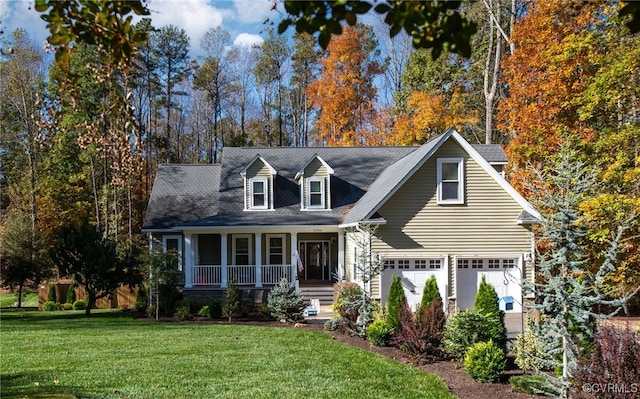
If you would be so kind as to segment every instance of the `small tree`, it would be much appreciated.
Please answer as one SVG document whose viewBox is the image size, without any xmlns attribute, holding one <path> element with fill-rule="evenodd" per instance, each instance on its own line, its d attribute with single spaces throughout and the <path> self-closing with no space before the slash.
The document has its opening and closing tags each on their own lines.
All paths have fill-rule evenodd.
<svg viewBox="0 0 640 399">
<path fill-rule="evenodd" d="M 230 281 L 224 294 L 222 306 L 222 315 L 228 318 L 228 322 L 232 322 L 235 317 L 237 317 L 239 312 L 241 303 L 240 304 L 241 293 L 238 287 L 234 281 Z"/>
<path fill-rule="evenodd" d="M 535 309 L 546 316 L 546 322 L 541 325 L 541 334 L 552 338 L 543 349 L 543 353 L 551 355 L 553 360 L 536 359 L 547 368 L 562 371 L 558 377 L 541 372 L 555 388 L 558 395 L 564 398 L 568 397 L 570 385 L 578 360 L 582 355 L 581 342 L 592 340 L 595 333 L 595 321 L 614 315 L 634 292 L 614 299 L 604 283 L 607 276 L 616 269 L 616 259 L 621 250 L 622 238 L 635 219 L 636 214 L 620 215 L 611 236 L 602 238 L 602 242 L 608 244 L 601 257 L 601 263 L 586 265 L 587 235 L 589 222 L 581 210 L 582 203 L 598 190 L 595 171 L 579 161 L 580 156 L 567 142 L 561 149 L 550 168 L 537 174 L 543 188 L 537 187 L 544 195 L 537 207 L 544 210 L 540 232 L 539 247 L 543 249 L 538 256 L 538 267 L 539 275 L 536 283 L 529 287 L 536 295 Z M 604 307 L 614 311 L 604 315 L 598 310 Z"/>
<path fill-rule="evenodd" d="M 494 288 L 491 284 L 486 282 L 486 276 L 482 274 L 482 276 L 474 302 L 474 309 L 479 312 L 488 313 L 499 314 L 500 311 L 499 306 L 499 298 Z"/>
<path fill-rule="evenodd" d="M 424 309 L 429 308 L 433 300 L 438 300 L 443 305 L 443 301 L 438 288 L 437 281 L 435 275 L 431 275 L 431 276 L 426 282 L 424 287 L 420 305 L 420 309 Z"/>
<path fill-rule="evenodd" d="M 177 269 L 178 257 L 177 251 L 171 250 L 164 252 L 158 249 L 154 248 L 151 252 L 142 256 L 143 262 L 147 269 L 146 271 L 149 277 L 148 293 L 150 302 L 153 302 L 152 298 L 155 298 L 155 315 L 156 321 L 159 317 L 161 305 L 159 304 L 164 303 L 164 314 L 171 314 L 173 307 L 177 300 L 177 293 L 176 286 L 182 277 L 182 272 Z"/>
<path fill-rule="evenodd" d="M 400 328 L 399 314 L 403 304 L 406 300 L 402 283 L 400 276 L 394 275 L 392 278 L 387 301 L 387 314 L 386 316 L 387 324 L 397 332 Z"/>
<path fill-rule="evenodd" d="M 75 284 L 73 283 L 68 287 L 66 295 L 66 303 L 71 304 L 72 304 L 76 301 Z"/>
<path fill-rule="evenodd" d="M 424 308 L 420 307 L 414 316 L 406 299 L 402 303 L 399 315 L 400 327 L 393 337 L 393 344 L 397 346 L 407 354 L 414 362 L 419 364 L 440 359 L 444 356 L 443 347 L 443 335 L 446 321 L 441 302 L 437 299 L 430 302 L 428 307 Z"/>
<path fill-rule="evenodd" d="M 267 302 L 272 316 L 285 323 L 294 323 L 303 320 L 304 304 L 304 299 L 294 288 L 285 277 L 268 293 Z"/>
<path fill-rule="evenodd" d="M 49 285 L 47 297 L 47 301 L 50 302 L 57 302 L 56 287 L 54 283 L 50 283 Z"/>
</svg>

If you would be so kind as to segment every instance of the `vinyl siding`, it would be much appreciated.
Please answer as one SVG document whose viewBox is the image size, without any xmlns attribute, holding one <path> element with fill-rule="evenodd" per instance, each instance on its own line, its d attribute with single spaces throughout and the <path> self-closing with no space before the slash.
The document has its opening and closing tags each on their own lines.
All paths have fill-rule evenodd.
<svg viewBox="0 0 640 399">
<path fill-rule="evenodd" d="M 330 194 L 329 185 L 329 181 L 330 177 L 326 166 L 316 158 L 307 165 L 303 172 L 304 174 L 303 183 L 304 181 L 302 203 L 303 209 L 307 209 L 308 207 L 307 201 L 309 189 L 307 183 L 307 178 L 318 178 L 323 180 L 324 192 L 324 209 L 330 209 L 329 192 Z"/>
<path fill-rule="evenodd" d="M 267 179 L 266 195 L 265 199 L 268 205 L 268 208 L 271 209 L 272 199 L 271 200 L 272 186 L 272 178 L 270 170 L 261 160 L 257 160 L 246 170 L 246 181 L 245 200 L 247 205 L 247 209 L 249 209 L 251 205 L 251 194 L 250 179 L 258 178 Z"/>
<path fill-rule="evenodd" d="M 517 219 L 522 210 L 519 204 L 507 193 L 453 140 L 449 140 L 377 211 L 387 220 L 387 224 L 381 226 L 373 245 L 374 251 L 386 257 L 416 254 L 429 255 L 515 255 L 531 251 L 531 234 L 527 227 L 517 224 Z M 462 157 L 464 161 L 464 205 L 437 205 L 436 159 L 446 157 Z M 450 276 L 449 280 L 450 294 L 454 289 L 453 276 L 455 272 L 452 256 L 449 259 Z"/>
</svg>

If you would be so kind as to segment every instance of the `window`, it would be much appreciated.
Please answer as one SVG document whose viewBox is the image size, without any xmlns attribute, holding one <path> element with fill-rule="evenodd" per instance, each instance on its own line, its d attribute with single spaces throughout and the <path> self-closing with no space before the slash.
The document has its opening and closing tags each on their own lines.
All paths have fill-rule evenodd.
<svg viewBox="0 0 640 399">
<path fill-rule="evenodd" d="M 442 259 L 430 259 L 429 262 L 429 269 L 441 269 L 442 263 Z"/>
<path fill-rule="evenodd" d="M 163 248 L 164 252 L 175 251 L 177 254 L 177 260 L 176 269 L 182 272 L 182 237 L 178 235 L 167 235 L 163 237 Z"/>
<path fill-rule="evenodd" d="M 234 265 L 251 265 L 251 235 L 236 235 L 233 241 Z"/>
<path fill-rule="evenodd" d="M 384 269 L 395 269 L 395 260 L 385 260 L 384 263 Z"/>
<path fill-rule="evenodd" d="M 308 181 L 308 187 L 307 208 L 324 208 L 324 181 L 321 179 L 313 179 L 309 178 Z"/>
<path fill-rule="evenodd" d="M 464 200 L 463 191 L 464 193 L 463 180 L 463 158 L 438 158 L 437 164 L 438 204 L 463 204 Z"/>
<path fill-rule="evenodd" d="M 251 209 L 267 209 L 267 180 L 265 179 L 251 179 L 251 194 L 250 192 L 251 200 Z"/>
<path fill-rule="evenodd" d="M 469 267 L 469 260 L 467 259 L 459 259 L 458 262 L 458 268 L 461 269 L 468 269 Z"/>
<path fill-rule="evenodd" d="M 398 269 L 409 269 L 410 265 L 410 261 L 408 260 L 398 260 Z"/>
<path fill-rule="evenodd" d="M 284 255 L 285 253 L 284 244 L 285 246 L 285 239 L 284 235 L 268 235 L 267 238 L 267 260 L 269 265 L 281 265 L 285 263 Z"/>
<path fill-rule="evenodd" d="M 488 259 L 488 268 L 491 269 L 499 269 L 500 267 L 500 259 Z"/>
<path fill-rule="evenodd" d="M 424 259 L 417 259 L 419 260 L 415 260 L 415 269 L 426 269 L 426 260 Z"/>
</svg>

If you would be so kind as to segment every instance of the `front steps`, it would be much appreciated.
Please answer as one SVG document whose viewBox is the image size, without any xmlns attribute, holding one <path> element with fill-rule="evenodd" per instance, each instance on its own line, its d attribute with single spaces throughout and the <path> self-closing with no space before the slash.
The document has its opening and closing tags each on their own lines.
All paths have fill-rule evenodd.
<svg viewBox="0 0 640 399">
<path fill-rule="evenodd" d="M 305 300 L 305 303 L 309 303 L 310 298 L 315 298 L 319 299 L 321 306 L 330 306 L 333 302 L 333 286 L 319 285 L 317 286 L 300 286 L 300 291 Z"/>
</svg>

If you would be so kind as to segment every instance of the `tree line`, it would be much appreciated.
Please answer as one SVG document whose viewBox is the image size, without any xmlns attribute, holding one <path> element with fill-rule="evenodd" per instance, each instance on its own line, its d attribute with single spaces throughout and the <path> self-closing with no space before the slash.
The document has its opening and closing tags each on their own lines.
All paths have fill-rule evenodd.
<svg viewBox="0 0 640 399">
<path fill-rule="evenodd" d="M 51 247 L 65 228 L 89 222 L 103 237 L 116 243 L 120 251 L 144 244 L 139 230 L 158 163 L 218 163 L 226 146 L 420 145 L 453 125 L 472 143 L 503 143 L 510 159 L 508 179 L 531 200 L 540 195 L 529 183 L 536 180 L 533 171 L 548 168 L 563 142 L 571 142 L 582 161 L 597 169 L 602 185 L 585 200 L 582 209 L 592 229 L 586 240 L 595 259 L 618 220 L 637 211 L 640 174 L 638 100 L 640 61 L 638 32 L 632 33 L 618 3 L 490 0 L 480 2 L 461 2 L 452 12 L 464 16 L 477 32 L 469 36 L 468 51 L 462 43 L 437 57 L 426 48 L 414 48 L 415 39 L 394 29 L 394 24 L 374 16 L 365 25 L 348 15 L 365 10 L 346 10 L 339 34 L 319 44 L 311 33 L 299 32 L 289 37 L 271 32 L 260 45 L 250 47 L 232 46 L 229 33 L 220 27 L 211 29 L 195 43 L 177 26 L 154 27 L 147 17 L 134 25 L 122 17 L 130 11 L 128 3 L 113 2 L 114 10 L 74 9 L 64 11 L 84 15 L 103 11 L 123 26 L 123 35 L 81 36 L 55 18 L 49 19 L 52 35 L 45 50 L 34 44 L 24 29 L 2 39 L 2 48 L 12 48 L 14 52 L 0 57 L 1 173 L 2 237 L 13 237 L 11 229 L 25 229 L 25 261 L 34 262 L 40 258 L 40 247 Z M 627 250 L 619 271 L 609 283 L 630 288 L 640 280 L 637 225 L 624 242 Z M 52 14 L 69 4 L 42 2 L 42 9 Z M 188 54 L 198 45 L 204 56 L 193 61 Z M 56 52 L 53 62 L 47 52 Z"/>
</svg>

